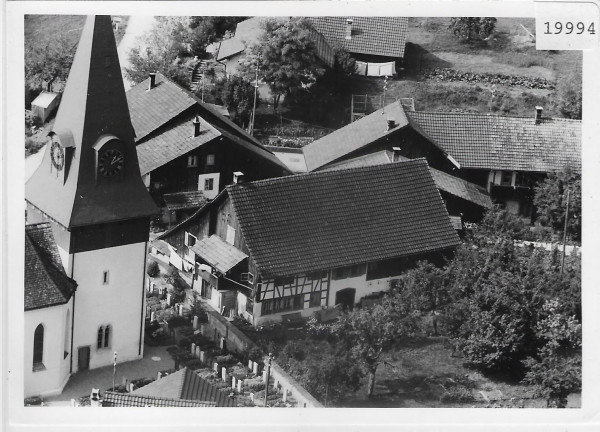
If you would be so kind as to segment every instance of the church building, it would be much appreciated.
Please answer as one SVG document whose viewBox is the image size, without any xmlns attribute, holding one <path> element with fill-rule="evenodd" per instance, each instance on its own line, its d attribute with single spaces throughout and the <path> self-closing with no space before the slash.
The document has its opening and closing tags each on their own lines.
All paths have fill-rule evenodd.
<svg viewBox="0 0 600 432">
<path fill-rule="evenodd" d="M 60 393 L 71 373 L 111 365 L 116 351 L 120 362 L 139 359 L 143 356 L 144 322 L 144 278 L 150 218 L 157 215 L 158 211 L 141 178 L 128 106 L 125 94 L 110 16 L 91 16 L 86 21 L 42 163 L 26 184 L 27 218 L 26 241 L 32 244 L 26 248 L 26 264 L 32 259 L 29 255 L 35 252 L 41 263 L 38 269 L 52 276 L 34 281 L 31 268 L 26 273 L 26 311 L 29 303 L 37 307 L 25 312 L 25 395 Z M 56 297 L 52 302 L 42 297 L 51 292 Z M 32 232 L 38 232 L 32 242 Z"/>
</svg>

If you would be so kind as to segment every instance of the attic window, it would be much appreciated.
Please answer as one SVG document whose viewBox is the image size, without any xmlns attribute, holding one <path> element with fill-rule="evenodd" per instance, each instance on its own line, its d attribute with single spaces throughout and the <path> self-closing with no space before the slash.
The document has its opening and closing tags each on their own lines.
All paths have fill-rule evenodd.
<svg viewBox="0 0 600 432">
<path fill-rule="evenodd" d="M 207 166 L 214 165 L 215 163 L 215 155 L 213 154 L 207 154 L 206 159 L 206 164 Z"/>
</svg>

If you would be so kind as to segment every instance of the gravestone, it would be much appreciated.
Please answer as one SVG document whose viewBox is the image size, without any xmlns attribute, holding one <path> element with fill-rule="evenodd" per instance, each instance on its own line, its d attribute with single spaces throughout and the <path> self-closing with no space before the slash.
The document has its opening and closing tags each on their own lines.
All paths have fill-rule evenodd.
<svg viewBox="0 0 600 432">
<path fill-rule="evenodd" d="M 206 355 L 205 351 L 202 351 L 201 349 L 199 356 L 200 354 L 200 361 L 203 363 L 205 363 L 206 359 Z"/>
<path fill-rule="evenodd" d="M 288 391 L 285 387 L 283 390 L 282 397 L 282 401 L 285 402 L 287 401 L 287 397 Z"/>
<path fill-rule="evenodd" d="M 194 316 L 193 321 L 193 328 L 195 331 L 198 327 L 198 317 L 196 316 Z"/>
<path fill-rule="evenodd" d="M 191 345 L 191 355 L 194 356 L 195 354 L 196 349 L 196 345 L 197 344 L 193 343 Z"/>
<path fill-rule="evenodd" d="M 238 393 L 241 393 L 242 392 L 242 388 L 243 380 L 241 379 L 240 378 L 237 382 L 237 389 Z"/>
<path fill-rule="evenodd" d="M 255 363 L 251 360 L 249 360 L 248 363 L 248 368 L 251 372 L 253 369 L 253 363 Z"/>
<path fill-rule="evenodd" d="M 218 373 L 218 364 L 216 361 L 213 365 L 213 367 L 214 371 Z"/>
<path fill-rule="evenodd" d="M 254 362 L 253 361 L 253 365 L 252 372 L 256 375 L 258 375 L 258 363 Z"/>
<path fill-rule="evenodd" d="M 227 380 L 227 371 L 226 367 L 222 367 L 221 372 L 221 376 L 223 381 L 226 382 Z"/>
<path fill-rule="evenodd" d="M 235 376 L 232 376 L 232 382 L 231 386 L 233 390 L 234 389 L 236 388 L 236 380 Z"/>
</svg>

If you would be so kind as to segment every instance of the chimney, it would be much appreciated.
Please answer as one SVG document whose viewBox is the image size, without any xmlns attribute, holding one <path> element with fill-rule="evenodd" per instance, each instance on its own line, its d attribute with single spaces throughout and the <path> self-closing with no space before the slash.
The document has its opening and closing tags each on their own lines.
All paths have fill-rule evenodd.
<svg viewBox="0 0 600 432">
<path fill-rule="evenodd" d="M 396 162 L 400 160 L 400 156 L 401 148 L 399 147 L 393 147 L 392 150 L 393 153 L 392 158 L 392 162 Z"/>
<path fill-rule="evenodd" d="M 194 131 L 194 135 L 192 136 L 196 137 L 200 135 L 200 119 L 198 115 L 197 114 L 194 120 L 193 119 Z"/>
<path fill-rule="evenodd" d="M 351 40 L 352 33 L 352 29 L 353 19 L 349 18 L 347 18 L 346 23 L 346 34 L 345 39 L 347 40 Z"/>
<path fill-rule="evenodd" d="M 233 173 L 233 183 L 236 184 L 240 184 L 244 182 L 244 175 L 242 172 L 238 171 L 237 171 Z"/>
<path fill-rule="evenodd" d="M 539 106 L 536 106 L 535 120 L 535 124 L 540 124 L 541 122 L 543 110 L 543 107 Z"/>
<path fill-rule="evenodd" d="M 150 79 L 149 86 L 148 91 L 156 86 L 156 73 L 154 72 L 150 72 L 149 75 Z"/>
<path fill-rule="evenodd" d="M 388 118 L 387 121 L 387 130 L 389 131 L 393 129 L 396 125 L 395 120 L 391 118 Z"/>
</svg>

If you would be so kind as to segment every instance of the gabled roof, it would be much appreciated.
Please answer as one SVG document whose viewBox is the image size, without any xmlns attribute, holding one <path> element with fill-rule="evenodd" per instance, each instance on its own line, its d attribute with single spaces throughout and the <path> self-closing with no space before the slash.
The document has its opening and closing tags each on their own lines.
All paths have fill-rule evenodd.
<svg viewBox="0 0 600 432">
<path fill-rule="evenodd" d="M 388 135 L 396 132 L 409 124 L 401 102 L 397 101 L 343 127 L 303 147 L 303 151 L 308 170 L 312 171 L 364 147 Z M 388 131 L 388 119 L 393 119 L 395 123 L 394 127 Z"/>
<path fill-rule="evenodd" d="M 217 60 L 222 60 L 237 54 L 245 50 L 246 46 L 251 45 L 258 40 L 262 32 L 262 23 L 267 17 L 253 17 L 238 23 L 236 29 L 234 37 L 222 41 L 218 53 Z"/>
<path fill-rule="evenodd" d="M 430 171 L 436 185 L 440 190 L 455 196 L 466 200 L 485 208 L 492 208 L 492 203 L 491 198 L 485 189 L 467 181 L 430 167 Z M 385 150 L 338 162 L 326 167 L 323 171 L 361 167 L 383 164 L 392 163 L 393 159 L 393 152 Z M 405 162 L 411 159 L 397 155 L 398 162 Z"/>
<path fill-rule="evenodd" d="M 261 274 L 265 278 L 290 275 L 448 249 L 459 245 L 459 240 L 450 222 L 447 212 L 424 159 L 415 159 L 408 162 L 334 171 L 305 174 L 228 186 L 227 190 L 235 211 L 247 247 Z"/>
<path fill-rule="evenodd" d="M 160 73 L 156 73 L 155 86 L 149 90 L 150 77 L 128 90 L 126 94 L 131 116 L 131 120 L 136 134 L 136 141 L 139 141 L 183 112 L 196 104 L 195 99 L 189 95 L 190 94 Z"/>
<path fill-rule="evenodd" d="M 194 137 L 194 128 L 191 122 L 195 119 L 195 114 L 189 113 L 159 133 L 136 146 L 139 162 L 141 175 L 144 175 L 156 169 L 221 136 L 220 132 L 207 122 L 201 120 L 200 129 L 200 134 Z"/>
<path fill-rule="evenodd" d="M 65 272 L 62 263 L 49 223 L 42 223 L 25 226 L 25 268 L 24 291 L 24 307 L 25 311 L 43 308 L 67 303 L 76 289 L 77 283 L 68 277 Z"/>
<path fill-rule="evenodd" d="M 263 147 L 261 143 L 229 119 L 223 115 L 222 109 L 213 104 L 202 103 L 194 94 L 176 84 L 158 72 L 156 78 L 156 86 L 148 91 L 149 79 L 131 88 L 127 93 L 127 98 L 130 105 L 132 121 L 136 132 L 137 152 L 140 163 L 140 172 L 144 175 L 165 164 L 201 146 L 218 137 L 224 137 L 272 162 L 288 172 L 291 172 L 276 156 Z M 202 134 L 194 138 L 192 121 L 197 114 L 200 118 Z"/>
<path fill-rule="evenodd" d="M 217 405 L 213 402 L 208 402 L 193 400 L 174 399 L 157 396 L 147 396 L 130 393 L 122 393 L 107 391 L 103 395 L 102 407 L 214 407 Z"/>
<path fill-rule="evenodd" d="M 242 261 L 248 257 L 247 255 L 232 245 L 224 241 L 216 235 L 209 236 L 210 237 L 197 241 L 191 250 L 210 265 L 218 270 L 220 273 L 225 274 Z"/>
<path fill-rule="evenodd" d="M 167 209 L 171 211 L 190 209 L 196 209 L 201 207 L 208 202 L 208 198 L 205 197 L 202 191 L 191 191 L 189 192 L 181 192 L 165 194 L 163 196 Z"/>
<path fill-rule="evenodd" d="M 153 397 L 162 399 L 166 399 L 164 398 L 191 401 L 201 401 L 207 406 L 228 407 L 232 407 L 236 406 L 235 400 L 229 397 L 228 393 L 221 391 L 193 371 L 186 367 L 178 371 L 135 390 L 131 394 L 131 395 Z"/>
<path fill-rule="evenodd" d="M 550 172 L 560 170 L 569 165 L 576 171 L 581 171 L 581 121 L 577 120 L 542 118 L 538 125 L 533 118 L 522 118 L 466 113 L 440 113 L 408 111 L 407 116 L 441 147 L 458 161 L 462 168 L 507 170 L 541 172 Z"/>
<path fill-rule="evenodd" d="M 342 44 L 350 53 L 356 53 L 397 58 L 403 58 L 405 49 L 408 25 L 408 17 L 378 17 L 366 16 L 360 17 L 331 16 L 327 17 L 308 17 L 318 32 L 325 36 L 330 45 Z M 347 18 L 353 19 L 351 39 L 346 39 Z"/>
</svg>

